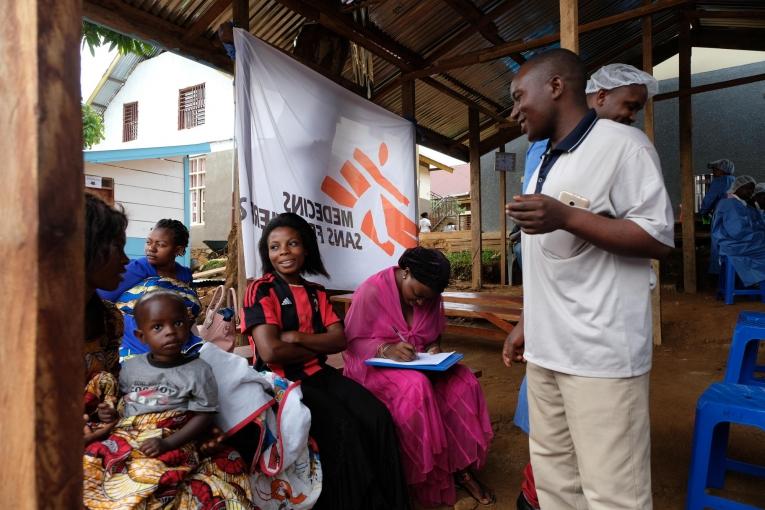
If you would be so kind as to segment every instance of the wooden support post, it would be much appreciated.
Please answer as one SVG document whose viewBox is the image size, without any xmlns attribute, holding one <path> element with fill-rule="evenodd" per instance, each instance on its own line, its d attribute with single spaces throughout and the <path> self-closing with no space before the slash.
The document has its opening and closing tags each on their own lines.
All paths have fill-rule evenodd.
<svg viewBox="0 0 765 510">
<path fill-rule="evenodd" d="M 578 6 L 578 0 L 560 0 L 559 6 L 560 14 L 560 42 L 561 48 L 568 49 L 578 54 L 579 53 Z"/>
<path fill-rule="evenodd" d="M 0 259 L 4 265 L 0 273 L 0 323 L 3 331 L 0 343 L 0 462 L 0 498 L 3 508 L 82 509 L 83 391 L 85 374 L 83 365 L 85 282 L 83 259 L 84 241 L 84 196 L 80 96 L 80 38 L 82 14 L 80 0 L 6 0 L 0 10 L 0 22 L 5 29 L 0 34 L 0 122 L 3 127 L 0 150 L 4 157 L 3 198 L 0 202 Z"/>
<path fill-rule="evenodd" d="M 239 161 L 238 154 L 235 154 L 234 174 L 234 180 L 235 184 L 234 189 L 236 201 L 234 214 L 237 227 L 237 241 L 238 245 L 237 254 L 237 295 L 238 305 L 241 310 L 243 305 L 244 297 L 247 286 L 247 278 L 245 264 L 245 257 L 243 241 L 243 231 L 241 223 L 241 195 L 239 185 Z M 249 0 L 233 0 L 233 22 L 236 27 L 246 29 L 249 33 Z M 235 68 L 235 76 L 237 71 Z"/>
<path fill-rule="evenodd" d="M 507 256 L 507 217 L 505 211 L 505 205 L 507 201 L 506 186 L 506 172 L 502 171 L 498 174 L 499 182 L 499 217 L 500 247 L 500 286 L 506 285 L 512 278 L 508 279 Z M 503 143 L 498 149 L 499 153 L 505 153 L 505 147 Z"/>
<path fill-rule="evenodd" d="M 401 93 L 402 113 L 402 117 L 413 122 L 416 122 L 415 92 L 415 80 L 408 80 L 401 83 Z"/>
<path fill-rule="evenodd" d="M 652 269 L 656 277 L 656 285 L 651 293 L 652 310 L 653 340 L 654 345 L 661 345 L 662 341 L 661 312 L 661 293 L 660 264 L 658 260 L 652 260 Z M 649 14 L 642 19 L 642 44 L 643 70 L 649 74 L 653 74 L 653 50 L 652 31 L 653 27 L 652 18 Z M 648 99 L 644 109 L 644 130 L 649 139 L 653 142 L 655 137 L 654 120 L 654 106 L 653 99 Z M 644 4 L 648 4 L 653 0 L 644 0 Z"/>
<path fill-rule="evenodd" d="M 682 232 L 683 260 L 683 272 L 684 292 L 689 293 L 696 293 L 696 258 L 695 254 L 694 193 L 694 179 L 692 149 L 692 96 L 688 94 L 682 94 L 679 98 L 679 134 L 681 178 Z M 680 22 L 679 37 L 679 90 L 683 91 L 691 88 L 691 53 L 690 26 L 688 17 L 683 17 Z"/>
<path fill-rule="evenodd" d="M 479 291 L 482 286 L 482 233 L 481 210 L 481 179 L 480 156 L 480 139 L 479 112 L 473 108 L 469 108 L 468 112 L 469 116 L 470 146 L 470 186 L 471 208 L 471 243 L 472 265 L 472 288 Z"/>
</svg>

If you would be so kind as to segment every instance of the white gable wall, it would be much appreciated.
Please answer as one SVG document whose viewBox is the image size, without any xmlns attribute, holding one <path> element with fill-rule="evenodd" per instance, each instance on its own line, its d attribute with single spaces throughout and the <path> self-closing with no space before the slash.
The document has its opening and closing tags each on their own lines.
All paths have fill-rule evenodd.
<svg viewBox="0 0 765 510">
<path fill-rule="evenodd" d="M 233 80 L 230 76 L 206 66 L 171 53 L 166 52 L 138 65 L 120 91 L 111 102 L 104 113 L 105 139 L 91 150 L 106 150 L 174 146 L 232 139 L 234 126 Z M 190 129 L 178 130 L 178 94 L 180 89 L 201 84 L 205 82 L 205 124 Z M 138 139 L 128 142 L 122 142 L 123 130 L 123 104 L 138 101 Z"/>
</svg>

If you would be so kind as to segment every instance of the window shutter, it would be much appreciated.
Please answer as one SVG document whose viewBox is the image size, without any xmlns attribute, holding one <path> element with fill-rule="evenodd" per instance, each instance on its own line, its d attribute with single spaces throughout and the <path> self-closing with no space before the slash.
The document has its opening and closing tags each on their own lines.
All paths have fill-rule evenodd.
<svg viewBox="0 0 765 510">
<path fill-rule="evenodd" d="M 188 129 L 205 123 L 205 83 L 182 89 L 179 92 L 178 123 L 178 129 Z"/>
<path fill-rule="evenodd" d="M 132 102 L 123 104 L 123 143 L 137 139 L 138 115 L 138 102 Z"/>
</svg>

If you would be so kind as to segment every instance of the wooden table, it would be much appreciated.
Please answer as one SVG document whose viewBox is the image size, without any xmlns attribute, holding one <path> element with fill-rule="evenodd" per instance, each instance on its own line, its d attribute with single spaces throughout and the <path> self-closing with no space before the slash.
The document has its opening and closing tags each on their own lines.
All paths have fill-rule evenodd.
<svg viewBox="0 0 765 510">
<path fill-rule="evenodd" d="M 444 292 L 442 295 L 446 317 L 456 317 L 474 319 L 483 319 L 495 327 L 489 327 L 481 325 L 471 325 L 447 323 L 446 331 L 453 334 L 494 339 L 503 341 L 519 320 L 522 309 L 522 298 L 513 296 L 476 292 Z M 331 301 L 342 305 L 346 314 L 352 302 L 353 293 L 331 296 Z"/>
</svg>

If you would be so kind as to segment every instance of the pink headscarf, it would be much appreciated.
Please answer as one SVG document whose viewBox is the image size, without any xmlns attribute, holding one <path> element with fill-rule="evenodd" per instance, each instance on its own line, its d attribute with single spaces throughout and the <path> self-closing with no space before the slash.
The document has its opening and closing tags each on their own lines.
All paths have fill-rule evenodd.
<svg viewBox="0 0 765 510">
<path fill-rule="evenodd" d="M 384 343 L 398 343 L 400 339 L 393 328 L 397 329 L 406 341 L 414 345 L 419 352 L 423 352 L 425 347 L 438 339 L 444 329 L 446 321 L 440 296 L 415 307 L 411 327 L 406 322 L 401 307 L 400 298 L 395 278 L 395 266 L 386 269 L 372 276 L 360 285 L 354 294 L 352 304 L 345 320 L 345 333 L 348 343 L 344 356 L 346 373 L 357 375 L 356 379 L 363 382 L 367 369 L 364 361 L 375 356 L 380 345 Z"/>
</svg>

